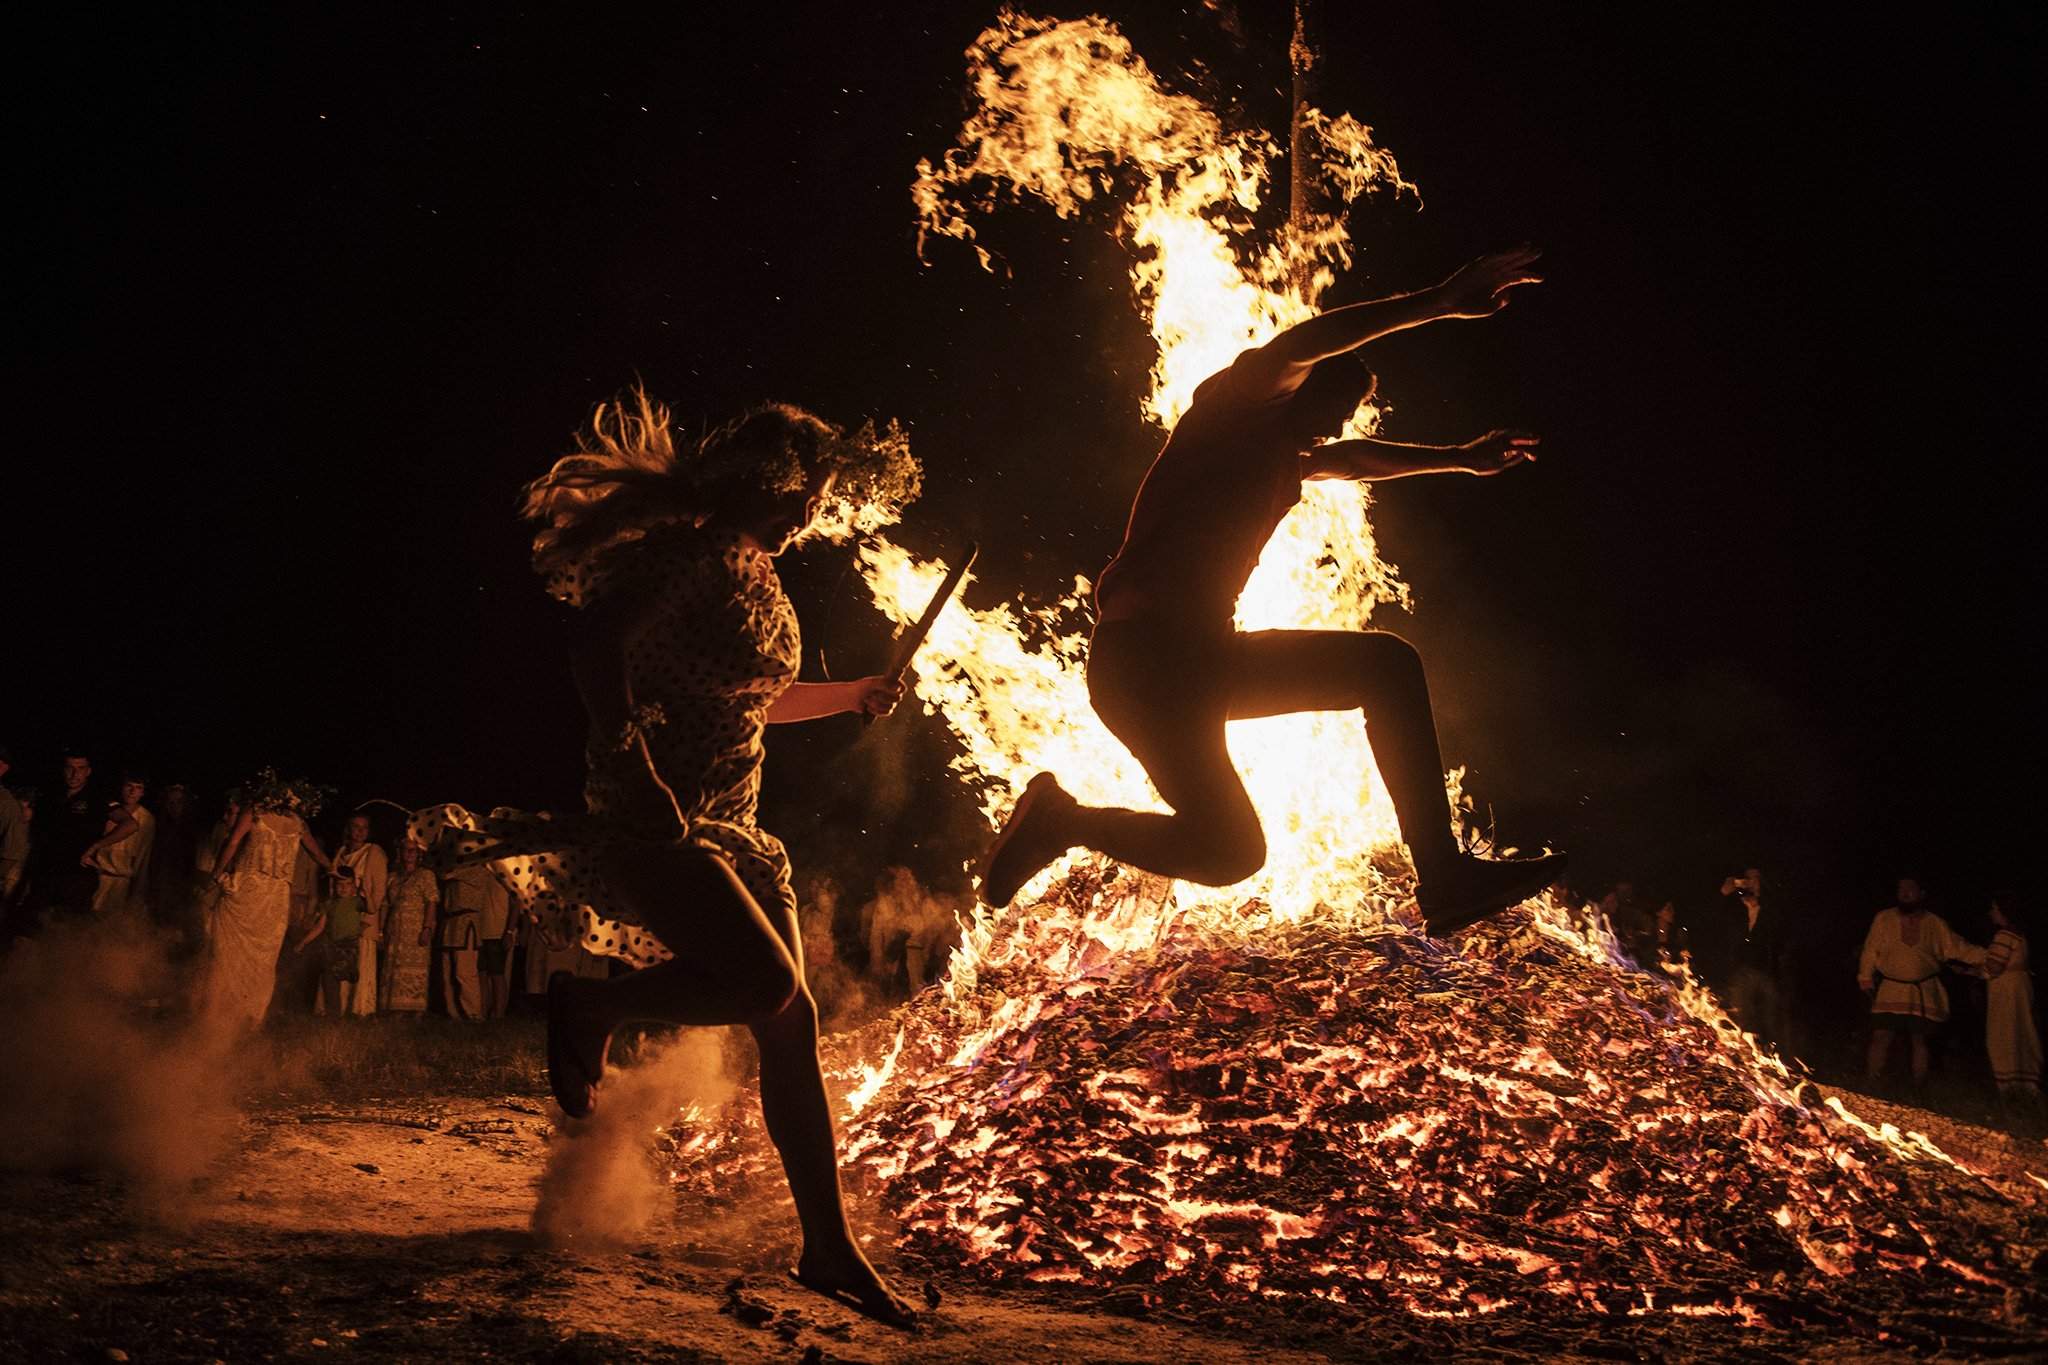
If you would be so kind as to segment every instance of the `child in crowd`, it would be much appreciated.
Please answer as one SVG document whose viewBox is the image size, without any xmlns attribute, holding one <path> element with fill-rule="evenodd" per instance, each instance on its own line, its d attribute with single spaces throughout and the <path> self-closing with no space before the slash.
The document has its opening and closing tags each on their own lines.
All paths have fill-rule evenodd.
<svg viewBox="0 0 2048 1365">
<path fill-rule="evenodd" d="M 356 889 L 354 870 L 346 864 L 337 864 L 332 873 L 330 895 L 317 906 L 297 946 L 301 951 L 320 939 L 320 993 L 325 1012 L 332 1018 L 343 1014 L 342 985 L 356 983 L 359 973 L 359 945 L 364 926 L 365 902 Z"/>
</svg>

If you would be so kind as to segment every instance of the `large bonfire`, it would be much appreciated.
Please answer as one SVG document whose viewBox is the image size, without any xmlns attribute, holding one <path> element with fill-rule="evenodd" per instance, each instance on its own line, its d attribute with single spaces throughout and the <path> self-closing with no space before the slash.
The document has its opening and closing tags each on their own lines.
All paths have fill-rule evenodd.
<svg viewBox="0 0 2048 1365">
<path fill-rule="evenodd" d="M 2047 1181 L 2007 1182 L 1811 1094 L 1683 972 L 1636 970 L 1596 918 L 1546 897 L 1447 945 L 1401 926 L 1410 882 L 1392 811 L 1356 714 L 1287 717 L 1232 725 L 1232 750 L 1267 825 L 1271 859 L 1256 879 L 1221 891 L 1170 883 L 1080 856 L 1048 870 L 1008 911 L 974 917 L 945 980 L 876 1026 L 829 1043 L 828 1066 L 847 1088 L 841 1148 L 852 1177 L 898 1221 L 906 1249 L 998 1282 L 1074 1283 L 1177 1304 L 1279 1302 L 1330 1314 L 1718 1316 L 1749 1323 L 1899 1324 L 1901 1311 L 1986 1324 L 2025 1312 Z M 1037 200 L 1066 217 L 1108 199 L 1135 254 L 1134 293 L 1159 347 L 1145 417 L 1169 427 L 1201 378 L 1313 309 L 1350 250 L 1341 216 L 1256 229 L 1275 144 L 1164 88 L 1116 27 L 1100 19 L 1058 22 L 1006 13 L 968 50 L 973 106 L 952 150 L 920 168 L 914 195 L 924 235 L 976 242 L 975 219 L 998 203 Z M 1082 679 L 1084 582 L 1050 607 L 948 608 L 920 658 L 919 695 L 959 736 L 960 768 L 995 818 L 1037 769 L 1054 769 L 1083 800 L 1157 806 L 1141 771 L 1092 716 Z M 1316 484 L 1276 533 L 1237 609 L 1241 626 L 1357 628 L 1406 589 L 1375 551 L 1362 487 Z M 679 1189 L 729 1200 L 770 1167 L 751 1104 L 686 1114 L 670 1129 Z M 1334 198 L 1414 191 L 1362 124 L 1313 115 Z M 861 553 L 876 603 L 898 621 L 911 620 L 945 571 L 876 538 Z"/>
</svg>

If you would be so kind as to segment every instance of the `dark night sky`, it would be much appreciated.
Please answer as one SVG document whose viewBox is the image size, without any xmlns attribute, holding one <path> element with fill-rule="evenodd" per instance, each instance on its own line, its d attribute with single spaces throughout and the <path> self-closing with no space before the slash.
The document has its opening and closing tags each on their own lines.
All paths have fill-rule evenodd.
<svg viewBox="0 0 2048 1365">
<path fill-rule="evenodd" d="M 961 3 L 892 5 L 884 22 L 845 6 L 666 7 L 629 19 L 497 6 L 389 12 L 191 5 L 140 20 L 78 14 L 18 40 L 17 329 L 28 344 L 3 497 L 13 608 L 1 719 L 20 780 L 44 781 L 59 742 L 215 785 L 267 760 L 376 796 L 535 805 L 574 797 L 580 723 L 510 504 L 597 400 L 640 377 L 693 418 L 780 396 L 840 418 L 895 414 L 911 425 L 930 489 L 901 538 L 930 551 L 978 534 L 986 593 L 1047 592 L 1106 559 L 1154 441 L 1134 416 L 1148 354 L 1107 214 L 1077 224 L 1012 210 L 984 229 L 1015 277 L 986 277 L 951 243 L 916 261 L 907 189 L 915 159 L 944 149 L 961 116 L 960 55 L 988 14 Z M 1435 479 L 1384 489 L 1375 524 L 1419 597 L 1414 618 L 1389 618 L 1432 662 L 1447 746 L 1513 836 L 1573 846 L 1586 883 L 1628 872 L 1683 901 L 1753 858 L 1781 868 L 1812 910 L 1853 922 L 1900 859 L 1920 862 L 1955 901 L 2033 869 L 2039 686 L 2025 655 L 2035 574 L 2023 559 L 2039 346 L 2008 344 L 2040 294 L 2017 211 L 2031 163 L 2038 22 L 2013 11 L 1945 9 L 1910 27 L 1764 7 L 1330 6 L 1327 103 L 1372 123 L 1426 203 L 1368 203 L 1353 219 L 1364 252 L 1340 299 L 1428 284 L 1474 253 L 1526 239 L 1546 245 L 1551 281 L 1494 321 L 1427 328 L 1376 349 L 1395 436 L 1449 440 L 1508 423 L 1547 434 L 1544 463 L 1498 481 Z M 944 802 L 935 735 L 830 725 L 777 744 L 774 810 L 829 857 L 861 827 L 913 862 Z M 1245 0 L 1246 46 L 1225 40 L 1203 8 L 1113 7 L 1161 74 L 1270 124 L 1284 116 L 1284 5 Z M 875 663 L 884 633 L 833 550 L 788 565 L 812 645 L 842 673 Z"/>
</svg>

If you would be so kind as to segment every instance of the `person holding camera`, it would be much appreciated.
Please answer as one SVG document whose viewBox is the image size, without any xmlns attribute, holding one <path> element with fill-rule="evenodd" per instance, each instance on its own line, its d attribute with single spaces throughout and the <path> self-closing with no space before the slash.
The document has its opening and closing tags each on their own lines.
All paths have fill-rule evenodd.
<svg viewBox="0 0 2048 1365">
<path fill-rule="evenodd" d="M 1766 906 L 1761 893 L 1761 871 L 1752 866 L 1739 875 L 1726 878 L 1720 887 L 1722 897 L 1735 897 L 1740 916 L 1734 927 L 1734 962 L 1729 981 L 1730 1011 L 1744 1028 L 1761 1039 L 1782 1041 L 1779 982 L 1781 940 L 1776 915 Z"/>
</svg>

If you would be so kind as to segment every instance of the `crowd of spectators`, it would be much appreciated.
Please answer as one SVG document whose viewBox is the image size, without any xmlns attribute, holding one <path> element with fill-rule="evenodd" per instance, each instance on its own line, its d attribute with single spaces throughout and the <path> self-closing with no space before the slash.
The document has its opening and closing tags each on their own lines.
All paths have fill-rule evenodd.
<svg viewBox="0 0 2048 1365">
<path fill-rule="evenodd" d="M 7 940 L 67 918 L 143 917 L 157 925 L 186 969 L 190 1008 L 248 1028 L 279 1012 L 351 1016 L 434 1011 L 459 1020 L 490 1020 L 536 1004 L 555 974 L 607 975 L 615 964 L 583 949 L 566 929 L 517 914 L 507 887 L 484 865 L 437 873 L 400 827 L 388 842 L 377 839 L 368 808 L 345 813 L 331 854 L 313 831 L 318 789 L 270 778 L 226 794 L 218 819 L 208 822 L 189 787 L 124 770 L 115 785 L 100 787 L 90 755 L 66 753 L 47 792 L 14 780 L 9 752 L 0 748 L 0 922 Z M 1953 1031 L 1950 981 L 1963 987 L 1972 1025 L 1981 1014 L 1984 1058 L 2003 1105 L 2038 1119 L 2042 1052 L 2034 1011 L 2027 924 L 2016 896 L 1993 896 L 1980 945 L 1931 908 L 1919 877 L 1899 877 L 1893 904 L 1875 913 L 1850 972 L 1868 999 L 1867 1079 L 1882 1082 L 1903 1039 L 1908 1079 L 1917 1090 L 1927 1084 L 1937 1041 Z M 1758 867 L 1727 877 L 1690 926 L 1674 900 L 1644 897 L 1632 881 L 1616 881 L 1594 903 L 1626 950 L 1644 967 L 1689 965 L 1717 989 L 1732 1018 L 1760 1039 L 1789 1053 L 1799 1047 L 1782 910 Z M 806 887 L 800 919 L 809 979 L 827 1017 L 845 1021 L 872 1003 L 904 998 L 936 979 L 957 940 L 958 903 L 931 895 L 904 869 L 886 871 L 856 916 L 842 914 L 840 888 L 821 878 Z"/>
<path fill-rule="evenodd" d="M 10 777 L 11 755 L 0 748 L 0 942 L 38 933 L 52 923 L 130 915 L 150 922 L 164 937 L 185 978 L 185 1004 L 194 1012 L 245 1029 L 281 1013 L 342 1017 L 430 1012 L 477 1022 L 537 1008 L 556 973 L 603 977 L 614 961 L 585 951 L 566 926 L 539 923 L 517 912 L 504 883 L 484 865 L 435 872 L 393 811 L 391 838 L 379 841 L 369 808 L 342 815 L 331 853 L 313 831 L 319 811 L 317 788 L 273 779 L 260 793 L 253 783 L 224 794 L 217 819 L 209 821 L 185 783 L 154 785 L 141 772 L 125 772 L 111 789 L 98 786 L 88 754 L 67 753 L 48 793 Z M 803 915 L 804 945 L 821 1006 L 843 1018 L 871 1001 L 899 999 L 933 980 L 957 938 L 952 907 L 922 892 L 908 873 L 893 868 L 853 923 L 838 924 L 839 891 L 827 881 L 815 883 Z"/>
</svg>

